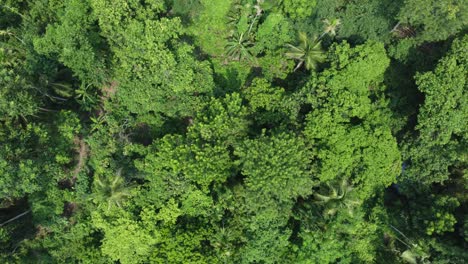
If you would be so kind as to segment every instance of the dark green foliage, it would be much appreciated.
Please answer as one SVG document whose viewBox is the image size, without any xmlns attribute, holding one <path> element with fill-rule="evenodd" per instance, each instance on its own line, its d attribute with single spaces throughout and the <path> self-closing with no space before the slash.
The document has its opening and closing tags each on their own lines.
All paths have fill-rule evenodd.
<svg viewBox="0 0 468 264">
<path fill-rule="evenodd" d="M 381 0 L 68 0 L 0 0 L 0 263 L 259 263 L 455 263 L 466 263 L 468 239 L 468 127 L 466 6 L 463 1 Z"/>
<path fill-rule="evenodd" d="M 346 39 L 353 43 L 362 43 L 367 40 L 376 40 L 386 42 L 390 40 L 391 36 L 391 31 L 394 26 L 398 22 L 396 18 L 402 4 L 402 0 L 389 1 L 375 0 L 354 1 L 340 0 L 333 0 L 329 1 L 317 1 L 317 5 L 315 11 L 310 19 L 298 23 L 301 29 L 309 31 L 311 28 L 316 32 L 320 32 L 327 28 L 327 20 L 340 19 L 341 24 L 335 38 L 342 39 Z"/>
<path fill-rule="evenodd" d="M 432 0 L 428 1 L 414 0 L 405 0 L 401 8 L 397 17 L 399 22 L 410 26 L 415 31 L 416 39 L 419 41 L 435 41 L 444 40 L 462 30 L 466 27 L 468 22 L 467 7 L 466 2 L 461 0 L 451 1 L 441 0 L 443 1 L 436 1 Z"/>
<path fill-rule="evenodd" d="M 35 48 L 38 52 L 51 56 L 58 55 L 59 61 L 69 68 L 85 83 L 99 83 L 103 76 L 103 64 L 102 59 L 97 57 L 98 48 L 101 41 L 96 28 L 94 27 L 95 19 L 91 14 L 90 6 L 87 2 L 71 0 L 66 2 L 63 10 L 53 10 L 57 17 L 58 22 L 52 25 L 47 26 L 46 33 L 43 38 L 37 38 L 34 42 Z"/>
<path fill-rule="evenodd" d="M 420 108 L 416 129 L 418 133 L 417 138 L 411 141 L 411 148 L 408 149 L 407 156 L 410 166 L 407 177 L 418 181 L 433 182 L 445 181 L 450 174 L 449 169 L 453 167 L 465 168 L 467 164 L 468 130 L 467 124 L 468 116 L 468 98 L 467 87 L 468 65 L 467 53 L 468 45 L 468 38 L 464 38 L 453 41 L 452 48 L 446 57 L 442 58 L 434 71 L 416 75 L 416 83 L 419 89 L 425 96 L 424 104 Z"/>
<path fill-rule="evenodd" d="M 0 114 L 2 120 L 9 119 L 16 119 L 20 118 L 24 120 L 29 116 L 35 114 L 38 110 L 38 105 L 42 104 L 41 99 L 38 95 L 40 88 L 33 84 L 34 78 L 30 75 L 22 64 L 26 58 L 27 54 L 26 48 L 13 30 L 5 29 L 7 30 L 0 30 L 0 39 L 4 40 L 0 46 L 0 86 L 2 87 L 0 91 Z"/>
</svg>

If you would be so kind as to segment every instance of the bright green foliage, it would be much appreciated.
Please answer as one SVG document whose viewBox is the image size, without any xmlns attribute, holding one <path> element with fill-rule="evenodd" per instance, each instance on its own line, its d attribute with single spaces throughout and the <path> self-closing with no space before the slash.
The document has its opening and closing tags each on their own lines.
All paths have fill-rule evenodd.
<svg viewBox="0 0 468 264">
<path fill-rule="evenodd" d="M 150 235 L 146 230 L 141 227 L 141 223 L 127 218 L 123 215 L 118 219 L 108 222 L 97 215 L 93 220 L 95 226 L 103 230 L 104 236 L 101 248 L 103 254 L 108 256 L 113 261 L 118 261 L 121 263 L 143 263 L 148 262 L 148 258 L 156 243 L 156 238 Z"/>
<path fill-rule="evenodd" d="M 68 112 L 62 112 L 55 116 L 57 123 L 52 128 L 48 128 L 32 123 L 23 128 L 17 123 L 8 121 L 4 122 L 0 125 L 0 134 L 2 137 L 0 151 L 0 169 L 4 175 L 1 179 L 0 197 L 11 199 L 19 198 L 25 195 L 40 190 L 43 185 L 42 180 L 47 181 L 60 177 L 57 165 L 66 165 L 70 163 L 69 153 L 73 136 L 80 128 L 74 113 Z M 49 146 L 53 143 L 53 147 Z"/>
<path fill-rule="evenodd" d="M 201 47 L 206 54 L 215 55 L 222 55 L 227 44 L 227 40 L 223 38 L 227 36 L 228 31 L 227 22 L 227 15 L 231 7 L 232 0 L 222 0 L 214 2 L 210 0 L 202 0 L 200 1 L 203 6 L 203 11 L 195 19 L 193 25 L 189 29 L 192 34 L 196 37 L 197 45 Z"/>
<path fill-rule="evenodd" d="M 242 98 L 236 93 L 226 96 L 223 100 L 213 99 L 207 103 L 205 108 L 202 113 L 198 115 L 193 126 L 189 127 L 189 131 L 195 136 L 200 138 L 204 141 L 211 142 L 218 142 L 227 145 L 231 145 L 240 140 L 247 135 L 248 126 L 250 122 L 246 119 L 248 112 L 246 108 L 242 104 Z"/>
<path fill-rule="evenodd" d="M 118 42 L 121 38 L 121 31 L 134 19 L 139 21 L 143 21 L 147 19 L 157 18 L 159 14 L 165 10 L 164 1 L 159 0 L 153 1 L 144 1 L 132 0 L 128 1 L 124 0 L 111 1 L 107 0 L 90 0 L 91 6 L 99 22 L 99 26 L 109 42 L 114 43 Z"/>
<path fill-rule="evenodd" d="M 203 114 L 195 119 L 186 138 L 176 135 L 168 135 L 154 144 L 154 152 L 150 153 L 145 160 L 137 163 L 139 169 L 147 173 L 151 192 L 155 192 L 151 196 L 159 202 L 163 202 L 172 197 L 196 192 L 189 195 L 195 195 L 198 191 L 196 185 L 206 194 L 209 190 L 210 185 L 224 183 L 231 174 L 233 166 L 228 148 L 245 136 L 246 122 L 242 119 L 242 115 L 246 115 L 246 111 L 240 104 L 240 98 L 235 94 L 226 98 L 226 106 L 218 100 L 213 100 Z M 200 197 L 201 201 L 207 202 L 206 198 Z"/>
<path fill-rule="evenodd" d="M 172 7 L 171 12 L 173 12 L 178 15 L 187 16 L 192 19 L 198 15 L 203 6 L 202 5 L 200 0 L 172 0 Z"/>
<path fill-rule="evenodd" d="M 228 235 L 222 242 L 222 247 L 219 248 L 220 260 L 229 260 L 240 263 L 248 263 L 257 262 L 274 263 L 280 261 L 287 253 L 288 238 L 290 237 L 291 231 L 287 226 L 288 217 L 291 213 L 292 201 L 280 202 L 274 198 L 269 196 L 260 196 L 254 191 L 249 191 L 241 186 L 235 186 L 232 192 L 226 192 L 221 197 L 221 202 L 226 204 L 226 208 L 229 212 L 222 224 L 223 232 Z M 215 243 L 219 243 L 218 236 Z M 263 202 L 258 203 L 259 199 Z"/>
<path fill-rule="evenodd" d="M 8 203 L 14 204 L 22 197 L 27 196 L 30 204 L 30 211 L 39 230 L 45 231 L 53 228 L 61 231 L 63 226 L 59 216 L 64 212 L 64 203 L 76 198 L 67 190 L 59 189 L 59 182 L 68 176 L 69 169 L 74 165 L 71 156 L 73 148 L 73 138 L 81 128 L 76 114 L 70 111 L 64 111 L 51 115 L 53 122 L 49 123 L 48 127 L 35 123 L 30 123 L 24 127 L 11 122 L 3 122 L 1 130 L 2 139 L 0 152 L 1 168 L 3 177 L 0 183 L 2 204 L 8 208 Z M 10 231 L 16 242 L 4 247 L 4 252 L 10 252 L 15 247 L 20 249 L 17 258 L 27 262 L 23 255 L 27 253 L 28 249 L 34 248 L 34 244 L 30 245 L 23 240 L 34 235 L 35 229 L 31 225 L 31 217 L 27 215 L 13 221 Z M 43 246 L 48 247 L 54 242 L 49 242 Z M 37 254 L 38 259 L 45 257 L 41 254 Z M 8 219 L 2 218 L 2 222 Z M 13 226 L 18 224 L 17 229 Z"/>
<path fill-rule="evenodd" d="M 412 64 L 421 61 L 423 67 L 426 60 L 419 60 L 418 57 L 423 56 L 430 58 L 436 53 L 431 47 L 434 44 L 452 37 L 463 31 L 468 25 L 467 5 L 464 0 L 449 1 L 445 0 L 437 1 L 430 0 L 426 1 L 416 0 L 405 0 L 395 18 L 399 20 L 392 30 L 392 35 L 398 38 L 403 38 L 392 47 L 392 55 L 402 61 L 410 59 Z M 442 54 L 437 55 L 435 61 L 440 58 Z M 419 51 L 414 48 L 418 46 L 423 52 Z M 426 71 L 433 68 L 425 68 Z"/>
<path fill-rule="evenodd" d="M 396 21 L 392 16 L 397 11 L 400 6 L 398 1 L 366 0 L 367 1 L 353 1 L 346 5 L 344 15 L 340 16 L 342 20 L 342 26 L 338 34 L 342 37 L 348 37 L 362 43 L 363 39 L 386 41 L 391 36 L 390 32 Z"/>
<path fill-rule="evenodd" d="M 274 263 L 282 259 L 287 252 L 287 246 L 291 231 L 285 227 L 295 199 L 306 196 L 310 194 L 314 183 L 308 169 L 308 165 L 310 153 L 304 150 L 304 143 L 290 135 L 282 134 L 276 136 L 268 137 L 264 135 L 257 139 L 246 141 L 235 150 L 234 154 L 240 157 L 237 164 L 241 167 L 241 171 L 246 187 L 236 186 L 233 195 L 225 198 L 229 203 L 228 208 L 235 214 L 229 222 L 228 230 L 234 231 L 239 227 L 243 235 L 241 239 L 246 243 L 233 258 L 234 262 L 248 263 L 257 262 Z M 263 203 L 258 203 L 259 198 Z"/>
<path fill-rule="evenodd" d="M 189 45 L 179 40 L 178 36 L 181 30 L 181 24 L 179 18 L 155 20 L 150 18 L 157 16 L 162 10 L 161 4 L 155 3 L 143 6 L 132 2 L 129 6 L 124 3 L 108 3 L 98 0 L 94 4 L 94 11 L 98 17 L 99 23 L 105 25 L 103 29 L 105 35 L 111 38 L 110 46 L 113 53 L 113 70 L 112 77 L 117 84 L 116 91 L 116 99 L 120 106 L 132 113 L 140 115 L 140 120 L 155 125 L 161 125 L 162 119 L 161 115 L 172 117 L 193 115 L 195 110 L 203 95 L 209 95 L 213 89 L 213 83 L 208 63 L 196 61 L 192 56 L 193 48 Z M 168 48 L 168 44 L 175 48 L 173 53 Z M 132 6 L 141 12 L 131 12 Z M 107 27 L 114 24 L 116 27 Z"/>
<path fill-rule="evenodd" d="M 293 19 L 304 19 L 308 17 L 312 14 L 317 3 L 315 0 L 282 0 L 281 3 L 282 10 L 290 17 Z"/>
<path fill-rule="evenodd" d="M 260 108 L 268 110 L 276 110 L 281 104 L 284 97 L 285 90 L 282 88 L 271 87 L 268 81 L 264 79 L 255 79 L 251 87 L 247 88 L 245 92 L 247 101 L 248 100 L 253 111 L 255 111 Z"/>
<path fill-rule="evenodd" d="M 161 190 L 161 193 L 156 195 L 163 201 L 178 194 L 189 191 L 192 187 L 186 183 L 199 184 L 203 191 L 208 191 L 208 186 L 214 182 L 224 182 L 230 174 L 230 169 L 231 165 L 228 153 L 226 149 L 221 147 L 214 147 L 206 146 L 201 148 L 196 145 L 182 145 L 182 138 L 173 136 L 164 138 L 158 145 L 158 151 L 153 155 L 148 155 L 148 160 L 138 166 L 149 174 L 147 178 L 152 186 L 152 191 Z M 168 193 L 167 190 L 173 190 Z"/>
<path fill-rule="evenodd" d="M 466 263 L 468 184 L 468 130 L 467 63 L 466 8 L 462 1 L 382 0 L 111 0 L 0 0 L 0 263 L 239 263 L 244 264 L 305 263 Z"/>
<path fill-rule="evenodd" d="M 371 43 L 351 49 L 347 43 L 334 47 L 330 55 L 332 68 L 325 71 L 310 82 L 306 89 L 311 92 L 309 101 L 315 109 L 308 115 L 308 121 L 305 132 L 306 136 L 320 161 L 319 176 L 322 181 L 351 177 L 353 183 L 366 190 L 362 195 L 369 196 L 377 186 L 387 186 L 395 180 L 400 168 L 400 158 L 395 139 L 392 135 L 390 129 L 386 124 L 388 117 L 384 110 L 385 102 L 382 96 L 382 88 L 380 84 L 388 62 L 382 45 Z M 373 97 L 378 99 L 372 101 Z"/>
<path fill-rule="evenodd" d="M 272 87 L 270 83 L 265 79 L 254 79 L 251 86 L 244 90 L 244 95 L 250 104 L 251 118 L 253 119 L 256 126 L 272 126 L 273 124 L 283 126 L 290 124 L 297 125 L 296 121 L 298 117 L 300 109 L 300 104 L 296 99 L 295 95 L 288 94 L 282 87 Z"/>
<path fill-rule="evenodd" d="M 298 139 L 292 137 L 287 135 L 280 135 L 272 138 L 264 137 L 256 140 L 246 141 L 242 147 L 236 149 L 235 154 L 240 158 L 239 162 L 242 167 L 242 174 L 246 176 L 245 183 L 248 190 L 263 196 L 270 196 L 277 199 L 281 202 L 301 196 L 306 196 L 311 193 L 311 188 L 313 183 L 311 175 L 308 174 L 308 165 L 310 157 L 310 153 L 304 150 L 305 144 Z"/>
<path fill-rule="evenodd" d="M 421 91 L 426 95 L 424 104 L 420 112 L 418 121 L 418 129 L 421 133 L 420 137 L 426 141 L 432 140 L 443 143 L 449 141 L 453 133 L 462 136 L 467 135 L 466 124 L 465 122 L 468 117 L 468 110 L 466 104 L 468 97 L 466 90 L 466 82 L 468 58 L 466 51 L 468 47 L 468 38 L 464 37 L 463 39 L 457 40 L 453 43 L 449 56 L 441 60 L 435 71 L 416 76 L 417 85 Z M 443 104 L 436 100 L 441 97 L 445 97 L 446 99 Z"/>
</svg>

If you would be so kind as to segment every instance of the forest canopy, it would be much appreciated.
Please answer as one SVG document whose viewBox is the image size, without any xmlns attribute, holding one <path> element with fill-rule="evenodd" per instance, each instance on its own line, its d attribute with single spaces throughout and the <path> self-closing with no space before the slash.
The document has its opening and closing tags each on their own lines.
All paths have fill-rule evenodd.
<svg viewBox="0 0 468 264">
<path fill-rule="evenodd" d="M 0 0 L 0 263 L 308 263 L 467 263 L 468 255 L 468 5 L 461 0 L 71 0 Z"/>
</svg>

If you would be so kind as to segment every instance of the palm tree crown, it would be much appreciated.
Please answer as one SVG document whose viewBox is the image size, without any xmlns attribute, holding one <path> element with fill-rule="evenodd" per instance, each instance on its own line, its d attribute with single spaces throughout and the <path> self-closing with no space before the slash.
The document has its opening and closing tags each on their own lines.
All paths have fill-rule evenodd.
<svg viewBox="0 0 468 264">
<path fill-rule="evenodd" d="M 245 59 L 249 60 L 253 57 L 248 49 L 253 45 L 251 41 L 250 42 L 248 38 L 244 37 L 244 33 L 239 34 L 235 33 L 230 39 L 225 48 L 226 48 L 226 55 L 232 60 L 240 61 L 241 60 Z"/>
<path fill-rule="evenodd" d="M 341 25 L 341 23 L 340 19 L 335 18 L 335 19 L 328 20 L 328 19 L 323 20 L 324 24 L 325 24 L 324 29 L 324 34 L 328 34 L 331 36 L 335 36 L 337 28 Z"/>
<path fill-rule="evenodd" d="M 289 47 L 289 52 L 286 53 L 286 57 L 299 61 L 294 70 L 295 72 L 299 68 L 304 64 L 307 70 L 313 69 L 317 69 L 317 64 L 324 61 L 326 57 L 325 56 L 324 52 L 321 47 L 321 42 L 318 38 L 309 39 L 306 33 L 300 31 L 299 36 L 299 40 L 300 42 L 298 46 L 290 45 L 292 44 L 287 44 L 287 47 Z"/>
<path fill-rule="evenodd" d="M 130 188 L 125 185 L 125 181 L 121 174 L 120 168 L 115 175 L 111 178 L 105 178 L 97 177 L 95 181 L 95 185 L 97 193 L 97 197 L 102 201 L 107 201 L 108 206 L 108 210 L 114 205 L 121 207 L 123 202 L 130 196 Z"/>
<path fill-rule="evenodd" d="M 346 179 L 343 179 L 338 187 L 328 185 L 329 190 L 328 194 L 323 194 L 315 193 L 314 196 L 317 204 L 321 204 L 325 207 L 324 214 L 326 216 L 334 216 L 339 209 L 346 209 L 348 213 L 352 216 L 354 207 L 360 204 L 360 201 L 352 199 L 350 195 L 353 189 L 353 188 Z"/>
</svg>

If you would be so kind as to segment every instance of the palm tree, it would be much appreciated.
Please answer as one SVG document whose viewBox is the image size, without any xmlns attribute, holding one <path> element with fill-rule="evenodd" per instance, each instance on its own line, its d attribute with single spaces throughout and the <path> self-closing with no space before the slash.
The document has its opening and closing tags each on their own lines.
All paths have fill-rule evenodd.
<svg viewBox="0 0 468 264">
<path fill-rule="evenodd" d="M 257 4 L 255 6 L 254 4 L 255 15 L 251 22 L 250 27 L 249 25 L 248 35 L 250 35 L 251 31 L 253 27 L 253 26 L 257 20 L 262 14 L 263 10 L 261 6 L 259 5 L 263 4 L 263 1 L 265 0 L 257 0 Z"/>
<path fill-rule="evenodd" d="M 331 36 L 335 36 L 337 28 L 341 25 L 341 23 L 340 19 L 335 18 L 335 19 L 328 20 L 328 19 L 323 20 L 323 21 L 325 25 L 324 29 L 324 33 L 322 35 L 328 34 Z"/>
<path fill-rule="evenodd" d="M 72 97 L 74 93 L 74 89 L 71 84 L 63 83 L 53 82 L 49 84 L 49 85 L 55 93 L 62 97 L 58 97 L 61 98 L 68 98 Z"/>
<path fill-rule="evenodd" d="M 76 94 L 75 99 L 78 100 L 83 110 L 89 111 L 93 109 L 96 106 L 97 102 L 97 95 L 95 89 L 94 90 L 92 86 L 91 88 L 91 84 L 85 85 L 82 84 L 80 88 L 76 90 L 75 91 Z"/>
<path fill-rule="evenodd" d="M 295 72 L 299 68 L 304 64 L 307 70 L 316 69 L 318 63 L 322 62 L 326 59 L 324 52 L 321 47 L 321 42 L 318 38 L 313 38 L 312 40 L 307 37 L 306 33 L 300 31 L 299 36 L 299 40 L 300 42 L 298 46 L 290 45 L 292 44 L 286 44 L 290 51 L 286 53 L 286 57 L 299 61 L 294 70 Z"/>
<path fill-rule="evenodd" d="M 216 233 L 214 234 L 212 242 L 212 246 L 216 249 L 217 254 L 219 258 L 224 260 L 225 264 L 232 254 L 233 249 L 232 246 L 231 240 L 232 235 L 229 229 L 226 229 L 223 224 L 223 227 L 218 229 Z"/>
<path fill-rule="evenodd" d="M 406 263 L 414 264 L 421 263 L 429 263 L 428 259 L 430 256 L 420 245 L 409 238 L 402 232 L 398 229 L 392 225 L 389 226 L 398 233 L 394 237 L 407 248 L 402 252 L 394 248 L 393 251 L 399 253 L 400 258 Z"/>
<path fill-rule="evenodd" d="M 114 205 L 121 207 L 123 202 L 131 195 L 130 188 L 126 186 L 124 178 L 121 175 L 121 169 L 119 169 L 115 175 L 111 178 L 105 178 L 97 177 L 94 184 L 97 191 L 95 197 L 102 201 L 107 201 L 108 206 L 108 210 Z"/>
<path fill-rule="evenodd" d="M 327 184 L 328 194 L 323 194 L 315 193 L 314 198 L 316 199 L 316 203 L 324 206 L 324 210 L 323 212 L 324 216 L 332 216 L 336 214 L 338 210 L 342 209 L 346 209 L 349 215 L 353 215 L 354 208 L 360 204 L 360 201 L 352 199 L 350 194 L 353 190 L 353 188 L 346 179 L 343 179 L 339 185 L 340 186 L 332 186 L 329 184 Z"/>
<path fill-rule="evenodd" d="M 244 33 L 238 34 L 240 33 L 235 33 L 231 38 L 227 45 L 226 46 L 226 54 L 230 59 L 239 61 L 244 59 L 248 59 L 248 60 L 252 59 L 252 55 L 248 49 L 250 47 L 254 44 L 248 40 L 249 39 L 244 37 Z"/>
<path fill-rule="evenodd" d="M 0 36 L 8 36 L 13 37 L 17 40 L 23 45 L 25 45 L 25 41 L 24 43 L 23 39 L 19 38 L 14 32 L 9 29 L 5 29 L 7 30 L 0 30 Z M 19 48 L 17 47 L 16 47 L 17 49 Z"/>
<path fill-rule="evenodd" d="M 17 215 L 14 217 L 0 224 L 0 228 L 1 227 L 20 218 L 26 215 L 31 212 L 31 208 L 30 210 L 28 210 L 18 215 Z"/>
<path fill-rule="evenodd" d="M 243 7 L 242 5 L 234 3 L 229 11 L 227 15 L 227 20 L 228 20 L 227 24 L 232 27 L 235 27 L 237 24 L 238 23 L 242 7 Z"/>
</svg>

